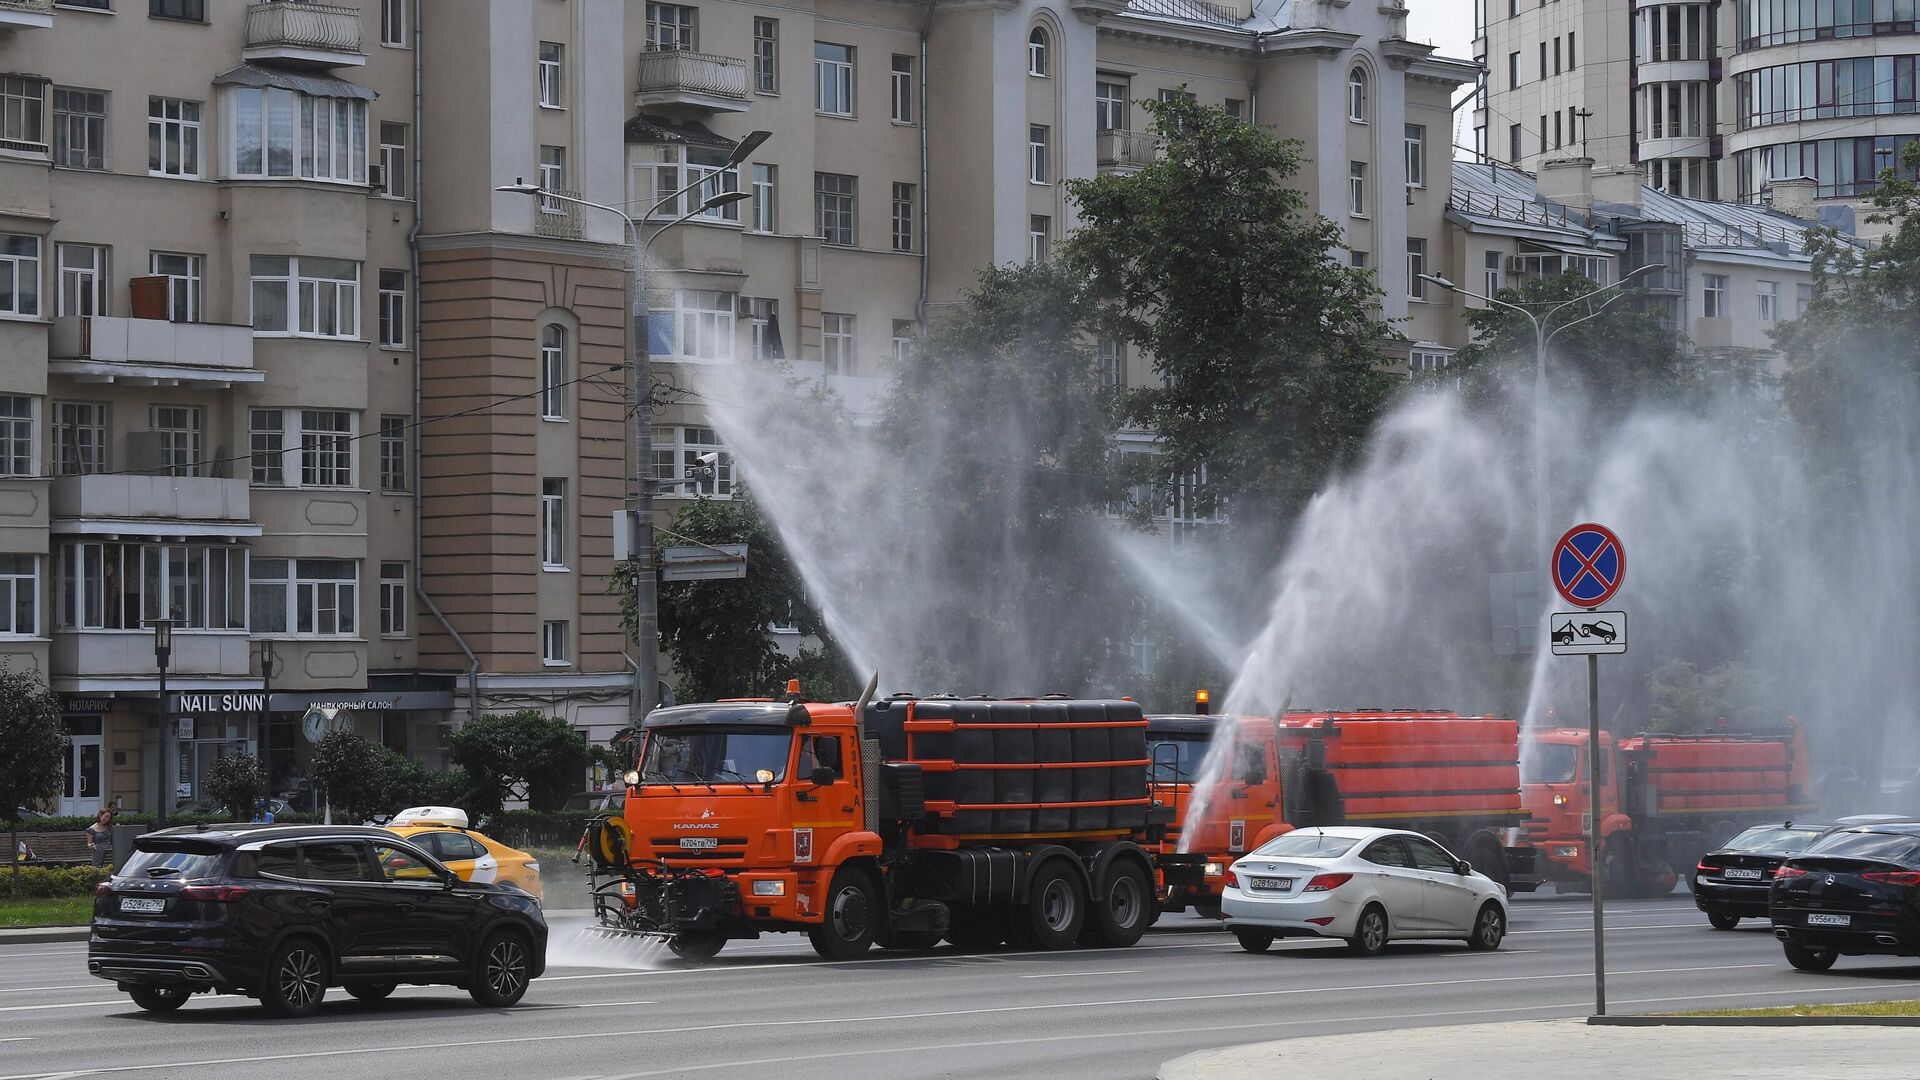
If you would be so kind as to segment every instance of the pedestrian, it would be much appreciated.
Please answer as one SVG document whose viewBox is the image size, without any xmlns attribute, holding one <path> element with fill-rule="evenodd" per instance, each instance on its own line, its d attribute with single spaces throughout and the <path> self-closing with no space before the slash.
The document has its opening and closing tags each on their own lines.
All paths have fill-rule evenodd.
<svg viewBox="0 0 1920 1080">
<path fill-rule="evenodd" d="M 111 826 L 115 812 L 110 808 L 103 808 L 97 813 L 94 822 L 86 828 L 92 864 L 95 868 L 106 866 L 111 858 L 112 850 Z"/>
</svg>

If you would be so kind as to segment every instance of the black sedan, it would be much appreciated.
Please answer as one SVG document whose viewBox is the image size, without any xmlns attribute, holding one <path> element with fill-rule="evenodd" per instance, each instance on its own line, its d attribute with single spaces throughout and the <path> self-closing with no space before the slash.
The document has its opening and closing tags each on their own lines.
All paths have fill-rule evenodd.
<svg viewBox="0 0 1920 1080">
<path fill-rule="evenodd" d="M 464 881 L 419 849 L 380 829 L 328 826 L 224 825 L 164 830 L 138 837 L 135 851 L 119 874 L 96 888 L 88 954 L 89 973 L 113 982 L 146 1011 L 177 1010 L 194 992 L 215 991 L 252 995 L 273 1015 L 296 1016 L 315 1012 L 329 987 L 340 986 L 359 1000 L 380 1000 L 402 983 L 458 985 L 484 1006 L 505 1007 L 520 1001 L 532 979 L 543 975 L 547 930 L 538 900 L 513 886 Z"/>
<path fill-rule="evenodd" d="M 1729 840 L 1725 845 L 1701 857 L 1691 881 L 1696 906 L 1707 915 L 1712 927 L 1722 930 L 1734 929 L 1742 918 L 1767 918 L 1769 911 L 1769 891 L 1775 871 L 1790 856 L 1803 851 L 1831 826 L 1785 822 L 1751 827 Z"/>
<path fill-rule="evenodd" d="M 1787 960 L 1798 970 L 1821 971 L 1831 967 L 1839 955 L 1920 956 L 1920 823 L 1891 823 L 1833 830 L 1784 863 L 1776 873 L 1770 896 L 1770 913 L 1776 936 L 1783 942 Z"/>
</svg>

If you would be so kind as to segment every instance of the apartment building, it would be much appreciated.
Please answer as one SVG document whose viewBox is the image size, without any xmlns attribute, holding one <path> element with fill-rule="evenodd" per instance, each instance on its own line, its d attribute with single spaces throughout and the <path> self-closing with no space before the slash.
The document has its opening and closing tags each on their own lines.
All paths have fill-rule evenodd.
<svg viewBox="0 0 1920 1080">
<path fill-rule="evenodd" d="M 1451 172 L 1449 95 L 1474 71 L 1406 40 L 1404 8 L 1325 1 L 1087 0 L 622 3 L 618 0 L 501 0 L 459 5 L 400 0 L 0 0 L 0 416 L 7 426 L 0 489 L 0 658 L 39 669 L 62 697 L 75 746 L 64 810 L 195 800 L 212 761 L 240 748 L 266 755 L 279 787 L 304 772 L 310 710 L 406 753 L 439 762 L 450 728 L 482 712 L 535 707 L 602 739 L 627 721 L 634 660 L 609 592 L 615 518 L 643 481 L 656 485 L 659 524 L 694 495 L 730 496 L 733 464 L 704 413 L 697 373 L 713 365 L 784 361 L 865 406 L 924 325 L 990 265 L 1044 259 L 1075 224 L 1065 180 L 1142 167 L 1157 151 L 1141 102 L 1188 94 L 1304 142 L 1303 189 L 1346 233 L 1349 260 L 1378 270 L 1387 314 L 1443 363 L 1451 308 L 1419 279 L 1442 249 Z M 632 353 L 646 345 L 661 407 L 637 410 Z M 1150 378 L 1149 362 L 1106 345 L 1115 384 Z M 163 702 L 154 622 L 173 628 Z M 738 168 L 721 167 L 751 131 L 772 133 Z M 629 290 L 635 241 L 646 251 L 639 300 Z M 524 178 L 560 198 L 496 190 Z M 701 212 L 708 197 L 730 190 L 751 198 Z"/>
<path fill-rule="evenodd" d="M 1919 134 L 1913 66 L 1920 47 L 1913 0 L 1744 0 L 1722 5 L 1690 0 L 1629 4 L 1623 0 L 1476 0 L 1476 53 L 1486 66 L 1474 113 L 1475 151 L 1484 159 L 1536 171 L 1549 159 L 1589 157 L 1601 176 L 1640 164 L 1651 185 L 1674 196 L 1758 202 L 1773 181 L 1813 177 L 1821 199 L 1849 199 L 1866 193 L 1901 144 Z"/>
</svg>

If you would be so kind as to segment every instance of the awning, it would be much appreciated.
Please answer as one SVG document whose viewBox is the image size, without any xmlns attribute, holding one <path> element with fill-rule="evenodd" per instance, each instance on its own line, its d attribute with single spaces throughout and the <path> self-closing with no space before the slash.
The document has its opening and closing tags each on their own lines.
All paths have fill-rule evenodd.
<svg viewBox="0 0 1920 1080">
<path fill-rule="evenodd" d="M 317 97 L 351 98 L 371 101 L 379 96 L 371 88 L 329 75 L 305 71 L 297 71 L 251 63 L 245 63 L 216 76 L 213 81 L 215 85 L 235 85 L 253 87 L 286 89 Z"/>
<path fill-rule="evenodd" d="M 625 141 L 630 144 L 666 144 L 695 146 L 730 152 L 736 148 L 738 143 L 717 134 L 696 121 L 676 123 L 665 118 L 642 113 L 627 121 L 625 128 Z"/>
</svg>

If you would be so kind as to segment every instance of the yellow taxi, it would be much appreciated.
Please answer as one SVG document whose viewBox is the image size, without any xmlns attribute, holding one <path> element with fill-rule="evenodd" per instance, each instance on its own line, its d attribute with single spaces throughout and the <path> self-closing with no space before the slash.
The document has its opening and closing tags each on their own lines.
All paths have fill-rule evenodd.
<svg viewBox="0 0 1920 1080">
<path fill-rule="evenodd" d="M 532 855 L 500 843 L 470 828 L 467 814 L 458 808 L 429 806 L 405 809 L 386 822 L 385 829 L 423 848 L 464 880 L 510 884 L 539 898 L 542 894 L 539 863 Z"/>
</svg>

